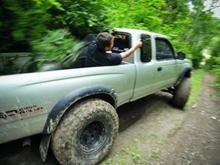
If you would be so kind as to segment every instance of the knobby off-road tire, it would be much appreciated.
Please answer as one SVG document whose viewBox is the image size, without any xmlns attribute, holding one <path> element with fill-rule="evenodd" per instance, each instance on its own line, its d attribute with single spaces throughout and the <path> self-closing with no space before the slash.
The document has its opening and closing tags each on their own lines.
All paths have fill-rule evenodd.
<svg viewBox="0 0 220 165">
<path fill-rule="evenodd" d="M 85 165 L 96 164 L 105 157 L 110 150 L 117 135 L 118 131 L 119 123 L 118 116 L 113 106 L 109 104 L 109 103 L 99 99 L 90 99 L 77 104 L 73 107 L 62 119 L 55 132 L 52 136 L 52 149 L 55 156 L 60 164 L 67 165 Z"/>
<path fill-rule="evenodd" d="M 172 102 L 173 105 L 178 108 L 183 109 L 183 108 L 185 105 L 189 97 L 191 89 L 191 82 L 190 78 L 184 78 L 181 82 L 175 89 L 173 97 Z"/>
</svg>

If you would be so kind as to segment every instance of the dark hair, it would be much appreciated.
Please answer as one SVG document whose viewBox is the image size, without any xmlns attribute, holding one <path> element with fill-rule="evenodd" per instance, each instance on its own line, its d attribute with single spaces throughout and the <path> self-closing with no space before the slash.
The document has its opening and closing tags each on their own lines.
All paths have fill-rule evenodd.
<svg viewBox="0 0 220 165">
<path fill-rule="evenodd" d="M 106 32 L 102 32 L 98 34 L 96 38 L 96 41 L 98 49 L 102 50 L 100 51 L 105 51 L 105 48 L 110 46 L 111 45 L 111 41 L 113 38 L 113 37 L 110 33 Z"/>
</svg>

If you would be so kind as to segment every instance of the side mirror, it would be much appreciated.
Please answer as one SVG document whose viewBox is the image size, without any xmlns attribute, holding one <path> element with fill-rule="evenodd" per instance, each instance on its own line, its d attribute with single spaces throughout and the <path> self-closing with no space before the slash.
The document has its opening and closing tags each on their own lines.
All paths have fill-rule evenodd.
<svg viewBox="0 0 220 165">
<path fill-rule="evenodd" d="M 185 59 L 186 55 L 186 54 L 182 52 L 178 52 L 177 55 L 176 59 L 183 60 Z"/>
</svg>

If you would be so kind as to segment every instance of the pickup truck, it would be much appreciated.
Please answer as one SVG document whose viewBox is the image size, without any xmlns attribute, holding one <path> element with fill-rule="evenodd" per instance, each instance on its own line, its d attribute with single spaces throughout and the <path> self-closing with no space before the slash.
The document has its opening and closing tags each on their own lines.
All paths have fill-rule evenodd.
<svg viewBox="0 0 220 165">
<path fill-rule="evenodd" d="M 51 146 L 53 153 L 60 164 L 95 164 L 101 161 L 109 152 L 118 133 L 119 121 L 117 113 L 117 108 L 126 103 L 131 102 L 151 94 L 162 90 L 171 93 L 173 96 L 171 100 L 174 106 L 182 109 L 187 101 L 190 91 L 191 62 L 186 58 L 184 53 L 175 53 L 174 49 L 167 36 L 161 34 L 132 29 L 114 29 L 112 32 L 115 38 L 115 44 L 112 51 L 120 53 L 130 48 L 139 39 L 143 40 L 143 45 L 131 56 L 120 64 L 115 66 L 108 66 L 84 68 L 74 68 L 40 72 L 9 75 L 0 76 L 0 143 L 5 143 L 14 140 L 38 134 L 43 134 L 39 148 L 42 160 L 46 161 L 48 149 Z"/>
</svg>

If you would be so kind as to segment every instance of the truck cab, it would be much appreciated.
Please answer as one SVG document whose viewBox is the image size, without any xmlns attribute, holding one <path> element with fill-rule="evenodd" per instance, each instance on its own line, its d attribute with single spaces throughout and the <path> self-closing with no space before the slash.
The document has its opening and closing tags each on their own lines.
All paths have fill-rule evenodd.
<svg viewBox="0 0 220 165">
<path fill-rule="evenodd" d="M 114 29 L 112 33 L 115 37 L 115 44 L 113 48 L 113 52 L 119 53 L 128 50 L 138 39 L 142 40 L 143 44 L 141 48 L 135 52 L 134 56 L 130 56 L 129 58 L 124 61 L 124 63 L 131 64 L 135 64 L 136 68 L 136 82 L 134 90 L 133 99 L 131 100 L 135 100 L 142 97 L 146 95 L 154 92 L 158 89 L 167 88 L 171 86 L 176 82 L 180 72 L 182 72 L 184 68 L 182 65 L 187 65 L 184 67 L 190 67 L 190 60 L 182 58 L 178 58 L 178 56 L 175 51 L 168 37 L 164 35 L 156 33 L 133 29 Z"/>
</svg>

